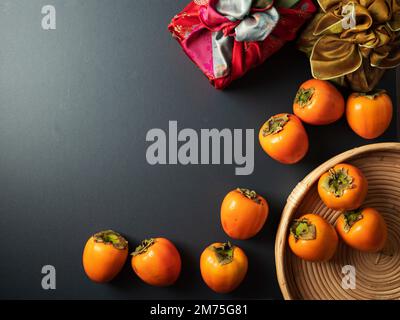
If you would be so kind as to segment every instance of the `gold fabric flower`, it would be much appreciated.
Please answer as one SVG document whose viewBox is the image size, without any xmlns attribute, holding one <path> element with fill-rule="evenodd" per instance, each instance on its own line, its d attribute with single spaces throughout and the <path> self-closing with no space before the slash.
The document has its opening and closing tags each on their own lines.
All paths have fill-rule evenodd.
<svg viewBox="0 0 400 320">
<path fill-rule="evenodd" d="M 342 85 L 348 85 L 354 90 L 362 92 L 371 91 L 377 84 L 386 69 L 397 67 L 400 63 L 400 0 L 319 0 L 320 10 L 302 34 L 299 41 L 299 49 L 309 54 L 312 74 L 316 79 L 332 80 Z M 354 25 L 350 22 L 352 14 Z"/>
</svg>

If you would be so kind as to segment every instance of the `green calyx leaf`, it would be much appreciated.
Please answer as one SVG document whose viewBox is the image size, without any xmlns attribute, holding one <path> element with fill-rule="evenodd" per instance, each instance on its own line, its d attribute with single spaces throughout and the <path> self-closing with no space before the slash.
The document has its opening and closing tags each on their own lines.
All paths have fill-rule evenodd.
<svg viewBox="0 0 400 320">
<path fill-rule="evenodd" d="M 128 244 L 127 240 L 118 233 L 112 230 L 105 230 L 107 231 L 103 231 L 96 233 L 93 237 L 95 241 L 95 242 L 100 243 L 110 244 L 114 246 L 117 249 L 122 250 L 127 248 Z"/>
<path fill-rule="evenodd" d="M 251 200 L 257 203 L 258 204 L 262 203 L 261 202 L 257 195 L 256 191 L 244 188 L 237 188 L 236 190 L 242 194 L 242 195 Z"/>
<path fill-rule="evenodd" d="M 152 245 L 156 242 L 155 239 L 151 238 L 150 239 L 146 239 L 141 242 L 141 244 L 136 247 L 134 252 L 130 255 L 134 256 L 139 255 L 146 252 Z"/>
<path fill-rule="evenodd" d="M 295 219 L 292 224 L 290 228 L 290 232 L 294 237 L 296 241 L 299 240 L 312 240 L 316 239 L 316 229 L 315 225 L 311 223 L 308 219 Z"/>
<path fill-rule="evenodd" d="M 223 265 L 231 263 L 233 259 L 234 251 L 234 247 L 229 241 L 219 246 L 212 246 L 212 248 L 215 253 L 219 263 Z"/>
<path fill-rule="evenodd" d="M 289 114 L 285 114 L 281 116 L 274 116 L 269 119 L 266 124 L 266 126 L 263 131 L 263 135 L 264 137 L 272 134 L 275 134 L 283 130 L 284 127 L 289 120 Z"/>
<path fill-rule="evenodd" d="M 301 88 L 298 91 L 295 98 L 295 103 L 299 105 L 302 109 L 303 108 L 309 105 L 314 94 L 315 90 L 316 89 L 312 87 L 307 89 Z"/>
<path fill-rule="evenodd" d="M 333 193 L 338 198 L 342 196 L 346 190 L 354 188 L 353 187 L 353 177 L 352 177 L 348 174 L 348 170 L 344 169 L 345 168 L 336 169 L 336 170 L 332 168 L 329 170 L 329 174 L 327 178 L 324 182 L 323 184 L 323 188 L 329 192 Z"/>
<path fill-rule="evenodd" d="M 360 210 L 357 210 L 346 212 L 342 215 L 344 215 L 345 226 L 344 224 L 344 230 L 346 233 L 350 231 L 351 228 L 356 222 L 361 220 L 362 218 L 363 220 L 362 210 L 358 209 Z"/>
</svg>

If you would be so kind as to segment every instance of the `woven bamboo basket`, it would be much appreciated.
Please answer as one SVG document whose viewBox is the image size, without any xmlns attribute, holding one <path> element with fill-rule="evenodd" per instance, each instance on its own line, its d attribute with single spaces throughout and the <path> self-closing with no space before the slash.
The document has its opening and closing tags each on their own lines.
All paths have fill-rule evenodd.
<svg viewBox="0 0 400 320">
<path fill-rule="evenodd" d="M 302 299 L 337 300 L 360 299 L 400 299 L 400 143 L 381 143 L 363 146 L 343 153 L 329 160 L 314 170 L 300 182 L 289 196 L 283 212 L 276 238 L 275 253 L 277 276 L 284 299 Z M 334 224 L 340 212 L 326 208 L 318 196 L 317 187 L 317 181 L 322 174 L 335 165 L 343 162 L 353 164 L 362 170 L 369 182 L 369 190 L 364 206 L 372 206 L 382 213 L 388 226 L 388 242 L 382 253 L 363 253 L 350 248 L 340 241 L 336 255 L 328 262 L 318 263 L 306 262 L 296 257 L 291 251 L 287 243 L 291 220 L 305 213 L 316 213 L 327 219 L 330 223 Z M 346 274 L 342 268 L 347 265 L 355 266 L 355 288 L 351 289 L 341 285 Z"/>
</svg>

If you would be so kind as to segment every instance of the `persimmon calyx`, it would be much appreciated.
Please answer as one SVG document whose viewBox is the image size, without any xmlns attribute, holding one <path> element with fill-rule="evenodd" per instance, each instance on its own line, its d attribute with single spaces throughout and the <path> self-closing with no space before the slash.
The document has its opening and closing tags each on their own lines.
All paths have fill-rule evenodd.
<svg viewBox="0 0 400 320">
<path fill-rule="evenodd" d="M 303 88 L 300 88 L 296 94 L 295 99 L 295 103 L 299 105 L 302 109 L 303 108 L 309 105 L 314 94 L 315 90 L 316 89 L 312 87 L 307 89 Z"/>
<path fill-rule="evenodd" d="M 345 223 L 344 226 L 344 230 L 347 234 L 348 233 L 353 225 L 358 221 L 362 220 L 363 218 L 362 211 L 360 210 L 356 210 L 352 211 L 346 212 L 343 214 Z"/>
<path fill-rule="evenodd" d="M 222 265 L 230 264 L 233 260 L 234 251 L 234 247 L 229 241 L 227 242 L 222 244 L 218 246 L 212 245 L 212 249 L 215 253 L 219 263 Z"/>
<path fill-rule="evenodd" d="M 241 193 L 242 195 L 258 204 L 262 203 L 258 197 L 258 193 L 257 195 L 256 191 L 244 188 L 237 188 L 237 191 Z"/>
<path fill-rule="evenodd" d="M 344 168 L 335 169 L 331 168 L 328 176 L 323 183 L 323 188 L 327 191 L 333 194 L 338 198 L 342 196 L 346 190 L 351 189 L 354 187 L 353 181 L 353 177 L 349 175 L 348 170 Z"/>
<path fill-rule="evenodd" d="M 386 90 L 382 89 L 376 89 L 376 90 L 366 93 L 360 92 L 356 93 L 356 97 L 365 97 L 371 100 L 373 100 L 386 93 Z"/>
<path fill-rule="evenodd" d="M 102 231 L 97 233 L 93 235 L 94 241 L 98 243 L 110 244 L 114 246 L 116 249 L 123 250 L 127 248 L 128 244 L 127 240 L 118 233 L 112 230 L 105 230 L 107 231 Z"/>
<path fill-rule="evenodd" d="M 135 250 L 131 255 L 134 256 L 139 255 L 146 252 L 152 245 L 156 242 L 155 239 L 151 238 L 150 239 L 146 239 L 141 242 L 141 244 L 136 247 Z"/>
<path fill-rule="evenodd" d="M 311 223 L 308 219 L 295 219 L 292 224 L 290 228 L 290 232 L 294 237 L 296 241 L 301 240 L 312 240 L 316 239 L 316 229 L 315 225 Z"/>
<path fill-rule="evenodd" d="M 263 134 L 264 137 L 273 134 L 275 134 L 283 130 L 284 126 L 286 125 L 289 120 L 289 114 L 285 114 L 281 116 L 274 116 L 270 118 L 267 122 L 262 134 Z"/>
</svg>

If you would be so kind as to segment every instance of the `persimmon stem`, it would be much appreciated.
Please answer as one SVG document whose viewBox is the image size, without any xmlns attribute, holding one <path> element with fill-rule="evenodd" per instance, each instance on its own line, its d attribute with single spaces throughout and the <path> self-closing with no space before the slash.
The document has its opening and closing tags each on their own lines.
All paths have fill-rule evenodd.
<svg viewBox="0 0 400 320">
<path fill-rule="evenodd" d="M 107 231 L 102 231 L 97 233 L 93 235 L 94 241 L 98 243 L 112 244 L 116 249 L 122 250 L 127 248 L 128 244 L 127 240 L 118 233 L 112 230 L 105 230 Z"/>
<path fill-rule="evenodd" d="M 363 219 L 362 210 L 359 209 L 357 210 L 346 212 L 342 215 L 344 215 L 345 226 L 344 224 L 344 230 L 346 233 L 350 231 L 351 227 L 358 221 L 362 219 Z"/>
<path fill-rule="evenodd" d="M 303 108 L 309 105 L 314 94 L 315 90 L 316 89 L 312 87 L 307 89 L 303 88 L 300 88 L 297 93 L 295 99 L 295 103 L 299 105 L 302 109 Z"/>
<path fill-rule="evenodd" d="M 244 188 L 237 188 L 237 191 L 241 193 L 242 195 L 251 200 L 257 203 L 258 205 L 261 202 L 257 195 L 256 191 Z"/>
<path fill-rule="evenodd" d="M 316 237 L 316 229 L 315 225 L 311 223 L 308 219 L 295 219 L 292 224 L 290 228 L 290 232 L 294 237 L 296 241 L 301 240 L 314 240 Z"/>
<path fill-rule="evenodd" d="M 289 114 L 285 114 L 281 116 L 274 116 L 270 118 L 267 122 L 262 134 L 263 134 L 264 137 L 273 134 L 280 132 L 282 130 L 289 120 Z"/>
<path fill-rule="evenodd" d="M 130 255 L 134 256 L 139 255 L 146 252 L 155 242 L 155 239 L 151 238 L 150 239 L 146 239 L 141 242 L 141 244 L 136 247 L 134 252 Z"/>
<path fill-rule="evenodd" d="M 231 263 L 233 259 L 234 251 L 234 247 L 229 241 L 227 242 L 222 244 L 218 246 L 212 246 L 212 249 L 215 253 L 219 263 L 223 265 Z"/>
<path fill-rule="evenodd" d="M 344 195 L 345 190 L 353 188 L 353 177 L 350 176 L 345 168 L 341 168 L 337 169 L 331 168 L 328 176 L 323 182 L 322 186 L 325 190 L 334 194 L 338 198 Z"/>
</svg>

